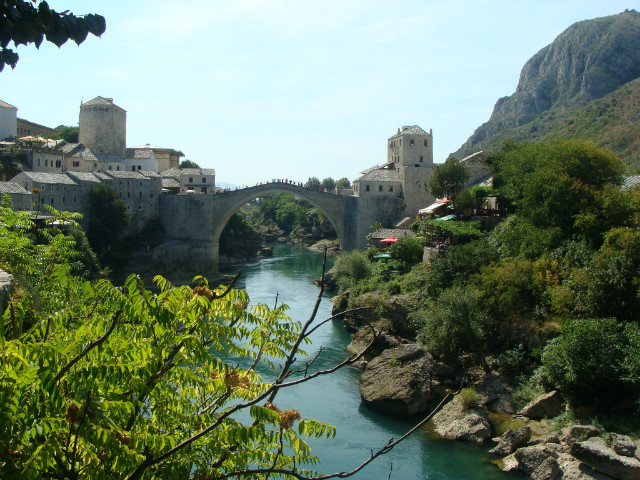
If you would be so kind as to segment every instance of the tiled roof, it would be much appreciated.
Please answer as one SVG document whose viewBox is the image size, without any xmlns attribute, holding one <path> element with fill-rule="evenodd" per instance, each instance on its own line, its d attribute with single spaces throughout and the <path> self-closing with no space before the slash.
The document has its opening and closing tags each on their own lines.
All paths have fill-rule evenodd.
<svg viewBox="0 0 640 480">
<path fill-rule="evenodd" d="M 67 174 L 71 177 L 81 181 L 88 182 L 100 183 L 100 178 L 96 174 L 87 172 L 82 172 L 68 171 Z"/>
<path fill-rule="evenodd" d="M 162 178 L 162 187 L 165 188 L 180 188 L 180 184 L 176 179 L 172 178 Z"/>
<path fill-rule="evenodd" d="M 16 107 L 9 104 L 8 103 L 1 100 L 0 101 L 0 107 L 10 108 L 17 109 Z"/>
<path fill-rule="evenodd" d="M 34 182 L 43 183 L 64 184 L 77 185 L 68 175 L 59 173 L 32 172 L 26 171 L 21 173 Z"/>
<path fill-rule="evenodd" d="M 13 182 L 0 182 L 0 193 L 10 193 L 27 194 L 29 193 L 25 188 L 18 184 Z"/>
<path fill-rule="evenodd" d="M 126 150 L 126 158 L 143 159 L 147 159 L 152 157 L 153 151 L 148 148 L 130 148 Z"/>
<path fill-rule="evenodd" d="M 400 173 L 398 170 L 384 169 L 378 169 L 376 170 L 372 170 L 355 180 L 359 182 L 366 181 L 389 182 L 401 182 Z"/>
<path fill-rule="evenodd" d="M 115 178 L 120 178 L 144 180 L 148 180 L 148 177 L 145 176 L 136 171 L 127 171 L 123 170 L 119 171 L 115 171 L 112 170 L 103 172 L 108 176 Z"/>
<path fill-rule="evenodd" d="M 153 171 L 145 170 L 138 170 L 138 174 L 139 173 L 147 177 L 154 178 L 160 177 L 160 176 L 157 172 Z"/>
<path fill-rule="evenodd" d="M 58 146 L 58 149 L 62 150 L 63 152 L 67 154 L 71 154 L 75 153 L 76 150 L 80 150 L 84 148 L 85 148 L 84 145 L 77 143 L 65 143 Z"/>
<path fill-rule="evenodd" d="M 383 169 L 381 168 L 389 167 L 394 164 L 392 163 L 394 162 L 388 162 L 388 163 L 378 166 L 378 165 L 371 167 L 360 172 L 363 175 L 368 173 L 374 170 Z"/>
<path fill-rule="evenodd" d="M 81 106 L 92 106 L 94 105 L 99 106 L 97 105 L 106 106 L 115 106 L 119 108 L 121 108 L 114 104 L 112 98 L 107 98 L 99 96 L 98 96 L 93 99 L 89 101 L 82 104 Z"/>
<path fill-rule="evenodd" d="M 160 173 L 164 177 L 172 177 L 177 178 L 181 176 L 206 175 L 215 175 L 215 169 L 195 168 L 187 168 L 183 169 L 175 168 L 171 168 Z"/>
<path fill-rule="evenodd" d="M 184 156 L 184 153 L 180 151 L 170 148 L 162 147 L 148 144 L 144 146 L 138 146 L 130 147 L 128 148 L 135 149 L 150 149 L 154 151 L 174 153 L 180 156 Z"/>
<path fill-rule="evenodd" d="M 390 139 L 399 137 L 403 135 L 430 135 L 416 124 L 412 126 L 404 126 L 400 129 L 398 133 L 388 138 Z"/>
<path fill-rule="evenodd" d="M 635 176 L 626 177 L 624 180 L 622 187 L 624 189 L 632 189 L 640 187 L 640 175 L 633 175 Z"/>
</svg>

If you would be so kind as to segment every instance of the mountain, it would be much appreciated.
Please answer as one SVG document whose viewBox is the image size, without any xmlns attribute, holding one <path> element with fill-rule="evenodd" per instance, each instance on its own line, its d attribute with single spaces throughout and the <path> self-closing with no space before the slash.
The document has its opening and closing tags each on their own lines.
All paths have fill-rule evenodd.
<svg viewBox="0 0 640 480">
<path fill-rule="evenodd" d="M 480 126 L 452 157 L 462 158 L 480 150 L 494 151 L 507 139 L 535 141 L 556 138 L 591 140 L 615 151 L 629 164 L 640 165 L 640 14 L 634 10 L 628 10 L 620 14 L 579 22 L 566 29 L 552 43 L 535 54 L 523 67 L 515 94 L 497 100 L 489 121 Z"/>
</svg>

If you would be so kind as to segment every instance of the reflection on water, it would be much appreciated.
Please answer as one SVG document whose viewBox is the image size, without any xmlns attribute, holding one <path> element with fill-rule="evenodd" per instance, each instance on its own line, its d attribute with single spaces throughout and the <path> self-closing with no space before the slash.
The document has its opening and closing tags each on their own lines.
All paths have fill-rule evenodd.
<svg viewBox="0 0 640 480">
<path fill-rule="evenodd" d="M 383 446 L 391 437 L 399 438 L 419 420 L 391 416 L 373 411 L 361 404 L 358 388 L 359 371 L 352 368 L 345 368 L 332 375 L 320 377 L 297 387 L 281 391 L 275 403 L 282 409 L 295 408 L 306 418 L 313 418 L 331 423 L 337 427 L 336 438 L 329 440 L 315 440 L 311 442 L 312 451 L 322 460 L 318 469 L 326 473 L 351 470 Z M 478 447 L 434 439 L 428 429 L 415 433 L 392 451 L 372 463 L 352 478 L 359 480 L 386 480 L 392 469 L 392 479 L 400 480 L 423 479 L 454 480 L 522 478 L 502 473 L 491 461 L 487 453 L 488 447 Z M 289 304 L 288 316 L 303 323 L 309 318 L 319 290 L 312 281 L 321 275 L 322 256 L 299 247 L 274 244 L 274 256 L 257 263 L 227 267 L 223 273 L 233 273 L 239 269 L 244 270 L 238 286 L 247 290 L 253 303 L 262 302 L 272 307 L 278 294 L 278 302 Z M 322 345 L 323 350 L 314 367 L 324 369 L 345 359 L 350 336 L 337 320 L 314 332 L 312 345 L 307 345 L 305 349 L 312 358 Z M 325 294 L 316 319 L 320 321 L 331 316 L 330 295 Z M 329 259 L 328 270 L 333 262 Z"/>
</svg>

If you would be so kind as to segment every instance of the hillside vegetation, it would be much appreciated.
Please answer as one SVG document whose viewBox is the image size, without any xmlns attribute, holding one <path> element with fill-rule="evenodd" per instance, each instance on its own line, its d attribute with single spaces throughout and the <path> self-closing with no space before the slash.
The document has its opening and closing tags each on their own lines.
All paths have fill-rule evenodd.
<svg viewBox="0 0 640 480">
<path fill-rule="evenodd" d="M 559 35 L 554 42 L 536 53 L 523 67 L 515 94 L 497 100 L 490 120 L 480 126 L 468 140 L 452 155 L 460 159 L 479 150 L 495 152 L 506 139 L 534 141 L 557 138 L 595 141 L 600 146 L 612 149 L 628 164 L 637 167 L 640 163 L 640 125 L 640 13 L 632 10 L 620 14 L 576 23 Z"/>
</svg>

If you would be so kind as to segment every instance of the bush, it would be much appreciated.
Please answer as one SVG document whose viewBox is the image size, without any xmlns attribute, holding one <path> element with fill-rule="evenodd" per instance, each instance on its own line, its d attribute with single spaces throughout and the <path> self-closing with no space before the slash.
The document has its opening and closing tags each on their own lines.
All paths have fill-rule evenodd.
<svg viewBox="0 0 640 480">
<path fill-rule="evenodd" d="M 397 259 L 401 263 L 403 270 L 407 271 L 413 266 L 422 261 L 424 253 L 424 243 L 422 238 L 411 236 L 405 236 L 389 247 L 389 251 L 393 258 Z"/>
<path fill-rule="evenodd" d="M 372 270 L 372 265 L 365 253 L 357 250 L 344 253 L 338 257 L 333 268 L 335 273 L 336 280 L 341 291 L 353 286 L 359 281 L 371 276 Z"/>
<path fill-rule="evenodd" d="M 482 396 L 476 392 L 474 388 L 464 388 L 460 391 L 459 395 L 461 403 L 462 403 L 463 409 L 467 410 L 475 406 L 479 405 L 482 398 Z"/>
<path fill-rule="evenodd" d="M 622 324 L 611 318 L 569 320 L 563 325 L 560 336 L 549 342 L 542 355 L 543 372 L 547 382 L 560 391 L 576 406 L 608 408 L 639 391 L 640 383 L 640 335 L 636 324 Z"/>
</svg>

